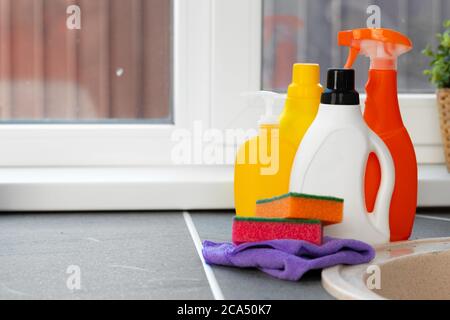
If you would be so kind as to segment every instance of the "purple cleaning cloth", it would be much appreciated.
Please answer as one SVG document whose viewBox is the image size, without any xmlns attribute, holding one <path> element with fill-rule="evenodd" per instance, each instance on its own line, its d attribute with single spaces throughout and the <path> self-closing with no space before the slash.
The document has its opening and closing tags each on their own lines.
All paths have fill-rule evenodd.
<svg viewBox="0 0 450 320">
<path fill-rule="evenodd" d="M 275 240 L 242 244 L 236 245 L 229 243 L 216 243 L 209 241 L 203 241 L 203 253 L 206 263 L 210 264 L 243 268 L 257 268 L 266 273 L 274 277 L 285 280 L 298 281 L 307 271 L 315 269 L 321 269 L 341 264 L 352 265 L 367 263 L 371 261 L 375 256 L 375 251 L 372 246 L 360 241 L 325 237 L 322 245 L 320 246 L 305 241 L 293 240 Z"/>
</svg>

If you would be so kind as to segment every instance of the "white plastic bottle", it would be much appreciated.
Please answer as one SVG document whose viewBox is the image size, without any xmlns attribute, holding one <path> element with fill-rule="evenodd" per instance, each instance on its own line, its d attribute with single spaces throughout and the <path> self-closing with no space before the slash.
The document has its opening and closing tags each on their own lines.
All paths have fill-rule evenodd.
<svg viewBox="0 0 450 320">
<path fill-rule="evenodd" d="M 291 173 L 290 186 L 290 191 L 294 192 L 318 195 L 339 197 L 344 199 L 344 215 L 342 223 L 325 227 L 325 235 L 333 237 L 355 239 L 375 245 L 389 242 L 390 235 L 389 220 L 389 208 L 395 181 L 394 165 L 390 153 L 380 138 L 369 129 L 363 119 L 359 103 L 359 95 L 354 89 L 354 70 L 344 69 L 329 69 L 328 74 L 327 88 L 324 92 L 318 114 L 302 141 L 296 155 Z M 375 153 L 380 161 L 382 179 L 374 210 L 371 214 L 366 210 L 364 191 L 364 178 L 367 161 L 371 152 Z"/>
</svg>

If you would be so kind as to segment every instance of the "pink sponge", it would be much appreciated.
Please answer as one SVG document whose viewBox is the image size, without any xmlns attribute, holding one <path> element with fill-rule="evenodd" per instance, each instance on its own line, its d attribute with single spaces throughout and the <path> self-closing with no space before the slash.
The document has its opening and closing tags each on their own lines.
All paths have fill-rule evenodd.
<svg viewBox="0 0 450 320">
<path fill-rule="evenodd" d="M 253 218 L 235 217 L 233 222 L 232 241 L 237 244 L 248 242 L 254 242 L 281 239 L 285 239 L 304 240 L 318 245 L 322 245 L 322 223 L 318 220 L 291 219 L 269 218 Z"/>
</svg>

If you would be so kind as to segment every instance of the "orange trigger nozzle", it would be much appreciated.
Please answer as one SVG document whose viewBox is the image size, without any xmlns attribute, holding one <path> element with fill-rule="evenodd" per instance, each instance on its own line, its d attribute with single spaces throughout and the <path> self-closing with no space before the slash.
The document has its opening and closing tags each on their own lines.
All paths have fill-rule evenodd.
<svg viewBox="0 0 450 320">
<path fill-rule="evenodd" d="M 355 61 L 358 56 L 360 50 L 358 48 L 354 47 L 350 47 L 349 55 L 348 57 L 345 65 L 344 68 L 348 69 L 352 68 L 353 65 Z"/>
</svg>

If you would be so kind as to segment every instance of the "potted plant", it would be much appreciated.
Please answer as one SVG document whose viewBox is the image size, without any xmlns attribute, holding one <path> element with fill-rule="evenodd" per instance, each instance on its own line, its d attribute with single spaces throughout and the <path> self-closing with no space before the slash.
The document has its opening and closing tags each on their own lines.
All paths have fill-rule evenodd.
<svg viewBox="0 0 450 320">
<path fill-rule="evenodd" d="M 436 36 L 439 43 L 437 49 L 433 50 L 430 45 L 422 51 L 424 55 L 431 58 L 430 69 L 424 71 L 425 75 L 429 76 L 429 80 L 437 87 L 437 99 L 444 149 L 446 159 L 447 169 L 450 173 L 450 20 L 446 20 L 443 25 L 445 29 L 443 33 L 438 33 Z"/>
</svg>

